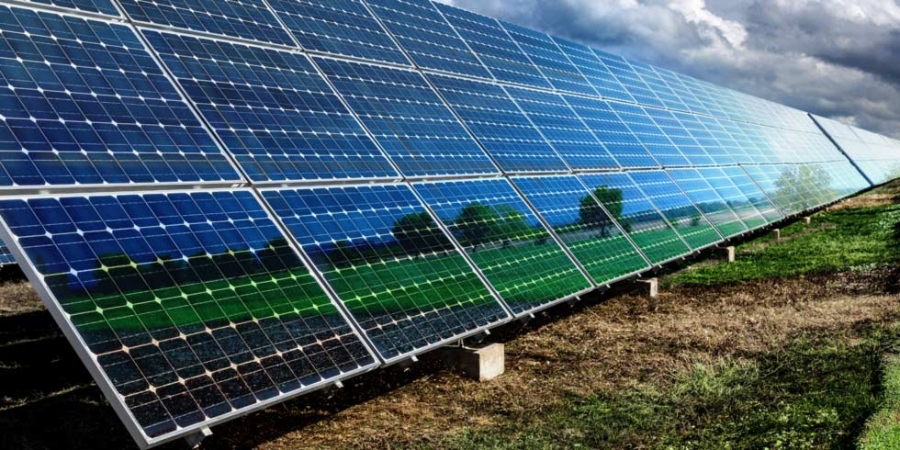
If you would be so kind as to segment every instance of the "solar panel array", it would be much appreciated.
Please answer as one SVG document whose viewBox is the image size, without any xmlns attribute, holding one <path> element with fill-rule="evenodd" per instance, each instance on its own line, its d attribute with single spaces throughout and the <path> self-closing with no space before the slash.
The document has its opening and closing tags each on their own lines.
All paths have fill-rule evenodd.
<svg viewBox="0 0 900 450">
<path fill-rule="evenodd" d="M 246 413 L 490 329 L 892 179 L 900 163 L 900 145 L 896 141 L 569 41 L 427 0 L 153 0 L 38 0 L 0 6 L 0 234 L 27 275 L 140 446 L 155 446 Z"/>
</svg>

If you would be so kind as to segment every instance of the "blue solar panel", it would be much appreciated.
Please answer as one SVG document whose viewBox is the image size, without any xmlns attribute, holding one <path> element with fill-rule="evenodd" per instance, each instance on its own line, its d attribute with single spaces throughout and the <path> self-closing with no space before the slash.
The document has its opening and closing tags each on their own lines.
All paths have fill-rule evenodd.
<svg viewBox="0 0 900 450">
<path fill-rule="evenodd" d="M 485 17 L 440 3 L 434 3 L 448 21 L 487 67 L 497 80 L 549 89 L 553 88 L 533 63 L 495 19 Z"/>
<path fill-rule="evenodd" d="M 618 169 L 620 166 L 560 95 L 525 89 L 507 87 L 505 89 L 570 167 L 576 170 L 601 169 Z"/>
<path fill-rule="evenodd" d="M 15 8 L 0 7 L 0 14 L 5 18 L 0 27 L 0 186 L 71 185 L 77 184 L 240 181 L 239 176 L 132 30 L 125 26 Z"/>
<path fill-rule="evenodd" d="M 738 189 L 752 202 L 754 207 L 761 213 L 768 223 L 772 223 L 782 219 L 785 217 L 778 207 L 774 204 L 768 196 L 753 179 L 749 176 L 745 170 L 739 167 L 724 167 L 720 169 Z"/>
<path fill-rule="evenodd" d="M 419 183 L 414 187 L 440 219 L 515 314 L 519 316 L 543 309 L 568 298 L 592 289 L 592 284 L 551 236 L 531 210 L 507 181 L 502 179 Z"/>
<path fill-rule="evenodd" d="M 251 191 L 229 191 L 132 193 L 113 195 L 38 197 L 0 201 L 0 211 L 6 231 L 27 259 L 30 280 L 43 284 L 50 294 L 43 299 L 62 327 L 78 337 L 71 340 L 113 403 L 121 406 L 121 417 L 139 441 L 152 445 L 189 433 L 192 426 L 222 420 L 372 368 L 376 361 L 360 339 Z"/>
<path fill-rule="evenodd" d="M 610 106 L 653 157 L 657 161 L 664 166 L 686 166 L 690 164 L 688 160 L 656 124 L 643 107 L 639 106 L 612 102 Z"/>
<path fill-rule="evenodd" d="M 678 233 L 674 226 L 660 213 L 649 199 L 626 173 L 581 174 L 580 179 L 615 218 L 627 233 L 634 243 L 653 264 L 662 264 L 691 253 L 691 249 Z"/>
<path fill-rule="evenodd" d="M 44 4 L 58 7 L 71 9 L 83 12 L 103 14 L 113 16 L 120 17 L 121 15 L 114 5 L 112 0 L 21 0 L 27 2 L 31 2 L 37 4 Z"/>
<path fill-rule="evenodd" d="M 576 96 L 563 95 L 566 101 L 608 151 L 623 168 L 646 168 L 659 167 L 660 165 L 647 150 L 617 114 L 610 108 L 609 103 Z"/>
<path fill-rule="evenodd" d="M 628 174 L 657 208 L 676 229 L 683 239 L 692 249 L 696 250 L 711 246 L 723 239 L 707 218 L 664 171 L 637 171 Z"/>
<path fill-rule="evenodd" d="M 723 237 L 730 238 L 746 233 L 749 229 L 732 208 L 720 195 L 717 191 L 701 173 L 693 169 L 678 169 L 667 172 L 681 189 L 715 227 Z"/>
<path fill-rule="evenodd" d="M 770 203 L 764 207 L 765 212 L 757 208 L 757 201 L 752 198 L 740 187 L 736 183 L 747 177 L 740 169 L 736 168 L 741 174 L 741 178 L 731 176 L 722 168 L 703 168 L 696 170 L 699 174 L 718 194 L 750 230 L 765 226 L 769 221 L 765 213 L 774 209 Z M 768 201 L 758 191 L 755 195 L 759 195 L 759 201 L 763 203 Z M 752 180 L 745 180 L 752 185 Z"/>
<path fill-rule="evenodd" d="M 497 169 L 422 76 L 413 71 L 315 57 L 315 60 L 378 142 L 405 175 L 414 176 L 497 173 Z"/>
<path fill-rule="evenodd" d="M 446 21 L 430 1 L 390 0 L 367 0 L 366 2 L 385 26 L 395 37 L 418 67 L 489 79 L 493 77 L 451 26 Z"/>
<path fill-rule="evenodd" d="M 269 3 L 303 48 L 309 50 L 404 65 L 409 65 L 409 62 L 397 45 L 372 15 L 361 1 L 353 0 L 270 0 Z"/>
<path fill-rule="evenodd" d="M 248 0 L 119 0 L 125 11 L 135 21 L 144 22 L 231 37 L 289 46 L 295 46 L 294 41 L 265 3 Z"/>
<path fill-rule="evenodd" d="M 608 283 L 648 268 L 647 262 L 628 238 L 614 213 L 602 207 L 580 181 L 574 176 L 553 176 L 551 177 L 530 177 L 514 178 L 513 182 L 521 190 L 525 197 L 555 232 L 566 246 L 598 284 Z"/>
<path fill-rule="evenodd" d="M 892 139 L 846 125 L 835 120 L 818 117 L 813 117 L 822 128 L 840 147 L 843 152 L 876 184 L 880 184 L 897 177 L 900 172 L 900 143 Z"/>
<path fill-rule="evenodd" d="M 596 49 L 593 49 L 597 57 L 626 89 L 636 102 L 643 105 L 663 107 L 665 106 L 648 86 L 634 70 L 628 61 L 619 56 L 606 53 Z"/>
<path fill-rule="evenodd" d="M 685 113 L 674 113 L 670 111 L 651 108 L 646 108 L 645 111 L 653 120 L 660 129 L 678 149 L 689 162 L 693 166 L 708 166 L 716 164 L 696 139 L 692 135 L 680 119 L 685 117 Z M 695 120 L 693 117 L 688 117 L 689 122 Z"/>
<path fill-rule="evenodd" d="M 691 113 L 709 115 L 710 113 L 703 105 L 701 101 L 695 96 L 685 84 L 681 76 L 675 72 L 657 67 L 653 67 L 659 77 L 672 91 L 677 97 L 687 108 Z"/>
<path fill-rule="evenodd" d="M 384 360 L 395 361 L 500 324 L 508 319 L 507 314 L 444 234 L 407 185 L 360 186 L 338 187 L 302 190 L 264 190 L 263 195 L 357 322 Z"/>
<path fill-rule="evenodd" d="M 502 26 L 530 59 L 550 83 L 554 89 L 592 96 L 596 97 L 597 93 L 575 66 L 556 44 L 549 35 L 507 23 L 501 22 Z"/>
<path fill-rule="evenodd" d="M 154 50 L 159 54 L 174 76 L 248 176 L 255 182 L 399 177 L 389 162 L 306 57 L 299 54 L 151 31 L 144 31 Z"/>
<path fill-rule="evenodd" d="M 673 110 L 688 111 L 689 109 L 681 100 L 669 86 L 665 83 L 652 66 L 632 61 L 629 64 L 666 108 Z"/>
<path fill-rule="evenodd" d="M 559 38 L 551 37 L 561 50 L 577 68 L 587 81 L 601 97 L 630 102 L 636 101 L 589 47 Z"/>
<path fill-rule="evenodd" d="M 508 172 L 563 171 L 568 169 L 553 147 L 549 144 L 499 85 L 456 78 L 428 75 L 438 90 L 502 169 Z"/>
</svg>

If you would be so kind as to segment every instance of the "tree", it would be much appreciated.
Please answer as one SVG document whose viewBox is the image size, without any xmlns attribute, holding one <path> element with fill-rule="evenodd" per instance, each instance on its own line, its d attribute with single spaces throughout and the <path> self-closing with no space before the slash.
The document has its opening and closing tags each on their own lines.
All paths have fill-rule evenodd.
<svg viewBox="0 0 900 450">
<path fill-rule="evenodd" d="M 395 222 L 392 232 L 398 244 L 408 254 L 412 254 L 417 258 L 423 254 L 449 250 L 452 246 L 449 241 L 438 226 L 427 212 L 408 214 Z"/>
<path fill-rule="evenodd" d="M 784 169 L 775 183 L 777 190 L 774 196 L 777 204 L 797 212 L 809 209 L 831 201 L 837 197 L 835 190 L 831 187 L 832 179 L 828 172 L 819 166 L 807 166 L 794 166 Z"/>
<path fill-rule="evenodd" d="M 588 195 L 582 198 L 580 203 L 579 217 L 580 223 L 590 229 L 594 229 L 600 232 L 601 237 L 606 237 L 610 235 L 609 228 L 614 226 L 613 217 L 617 220 L 626 231 L 630 231 L 630 224 L 622 217 L 623 207 L 623 194 L 621 189 L 604 186 L 600 186 L 593 191 L 594 197 Z M 609 215 L 594 199 L 598 199 L 606 208 L 609 212 Z"/>
</svg>

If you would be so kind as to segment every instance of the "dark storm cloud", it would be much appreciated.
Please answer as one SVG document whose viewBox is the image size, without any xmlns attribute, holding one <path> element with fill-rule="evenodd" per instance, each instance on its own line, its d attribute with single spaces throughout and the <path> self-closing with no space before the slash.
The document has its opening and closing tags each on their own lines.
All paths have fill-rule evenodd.
<svg viewBox="0 0 900 450">
<path fill-rule="evenodd" d="M 818 114 L 836 118 L 879 132 L 900 137 L 900 37 L 900 8 L 894 0 L 503 0 L 441 0 L 470 10 L 582 42 L 635 59 L 646 61 L 722 85 Z"/>
</svg>

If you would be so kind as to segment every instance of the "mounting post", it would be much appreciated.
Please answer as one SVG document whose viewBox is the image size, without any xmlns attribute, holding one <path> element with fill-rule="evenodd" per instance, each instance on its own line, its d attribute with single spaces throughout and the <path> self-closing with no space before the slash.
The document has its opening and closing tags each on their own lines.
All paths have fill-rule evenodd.
<svg viewBox="0 0 900 450">
<path fill-rule="evenodd" d="M 735 247 L 733 246 L 730 246 L 723 248 L 725 254 L 726 260 L 729 263 L 734 263 L 736 260 L 736 254 Z"/>
<path fill-rule="evenodd" d="M 445 367 L 452 370 L 457 370 L 470 379 L 480 382 L 490 381 L 502 375 L 505 371 L 505 346 L 501 343 L 494 343 L 479 347 L 452 346 L 441 349 L 439 356 L 440 360 Z"/>
<path fill-rule="evenodd" d="M 775 229 L 774 228 L 773 233 L 775 240 L 776 243 L 780 243 L 782 240 L 781 233 L 781 229 Z"/>
<path fill-rule="evenodd" d="M 649 302 L 649 311 L 656 311 L 658 305 L 659 293 L 659 285 L 658 278 L 652 278 L 645 280 L 639 280 L 638 283 L 642 285 L 643 294 L 648 298 Z"/>
<path fill-rule="evenodd" d="M 212 436 L 212 432 L 210 428 L 205 427 L 198 430 L 198 431 L 193 434 L 186 436 L 184 439 L 189 448 L 194 449 L 199 448 L 202 442 L 208 437 Z"/>
<path fill-rule="evenodd" d="M 811 216 L 808 216 L 804 218 L 804 223 L 807 227 L 811 226 L 812 218 Z"/>
</svg>

